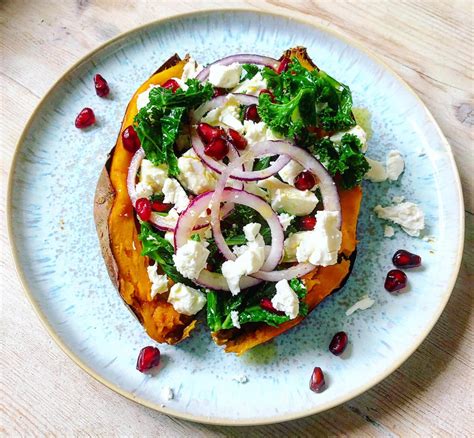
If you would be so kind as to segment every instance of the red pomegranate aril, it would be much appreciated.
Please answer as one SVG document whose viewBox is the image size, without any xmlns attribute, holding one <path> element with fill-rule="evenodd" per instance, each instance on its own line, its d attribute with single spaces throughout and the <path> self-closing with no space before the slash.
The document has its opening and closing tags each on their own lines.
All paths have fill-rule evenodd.
<svg viewBox="0 0 474 438">
<path fill-rule="evenodd" d="M 226 94 L 226 92 L 224 88 L 215 87 L 213 97 L 217 97 Z"/>
<path fill-rule="evenodd" d="M 209 215 L 211 215 L 212 211 L 210 208 L 207 208 L 206 210 L 206 214 Z"/>
<path fill-rule="evenodd" d="M 162 212 L 167 212 L 172 208 L 172 204 L 164 203 L 163 203 L 159 201 L 152 201 L 151 203 L 151 207 L 153 211 Z"/>
<path fill-rule="evenodd" d="M 261 119 L 258 113 L 257 106 L 256 104 L 252 104 L 247 107 L 244 114 L 244 119 L 252 121 L 256 123 L 260 122 Z"/>
<path fill-rule="evenodd" d="M 248 143 L 246 139 L 240 133 L 235 130 L 231 128 L 230 127 L 228 131 L 229 137 L 229 141 L 239 150 L 244 150 L 247 146 Z"/>
<path fill-rule="evenodd" d="M 284 315 L 284 312 L 276 310 L 273 305 L 270 298 L 266 297 L 263 297 L 260 302 L 260 306 L 261 308 L 270 312 L 273 313 L 280 315 Z"/>
<path fill-rule="evenodd" d="M 122 133 L 122 141 L 124 148 L 128 151 L 132 153 L 134 153 L 140 148 L 141 144 L 137 134 L 132 125 L 131 125 L 124 129 Z"/>
<path fill-rule="evenodd" d="M 270 101 L 273 103 L 275 103 L 275 97 L 273 93 L 268 89 L 262 89 L 259 94 L 260 95 L 264 94 L 268 94 L 270 97 Z"/>
<path fill-rule="evenodd" d="M 198 135 L 199 135 L 202 141 L 206 144 L 210 143 L 212 140 L 220 137 L 224 137 L 225 136 L 225 132 L 222 128 L 218 127 L 214 127 L 206 123 L 200 123 L 197 128 Z"/>
<path fill-rule="evenodd" d="M 316 218 L 313 216 L 305 216 L 300 219 L 300 227 L 304 230 L 313 230 L 316 224 Z"/>
<path fill-rule="evenodd" d="M 384 286 L 386 290 L 390 292 L 394 292 L 402 289 L 406 287 L 408 281 L 405 273 L 397 269 L 389 271 L 386 277 Z"/>
<path fill-rule="evenodd" d="M 96 93 L 99 97 L 105 97 L 109 94 L 110 90 L 109 86 L 107 82 L 100 74 L 96 74 L 94 77 L 94 81 Z"/>
<path fill-rule="evenodd" d="M 302 191 L 309 190 L 315 186 L 316 182 L 315 178 L 311 172 L 307 171 L 304 171 L 297 175 L 295 179 L 294 184 L 297 189 Z"/>
<path fill-rule="evenodd" d="M 283 72 L 288 70 L 288 65 L 289 67 L 290 60 L 288 57 L 284 57 L 280 62 L 280 63 L 276 71 L 278 73 L 276 74 L 281 74 Z"/>
<path fill-rule="evenodd" d="M 81 129 L 87 128 L 95 123 L 96 119 L 95 120 L 95 115 L 92 109 L 86 107 L 79 113 L 75 120 L 75 127 Z"/>
<path fill-rule="evenodd" d="M 177 81 L 173 79 L 168 79 L 163 85 L 162 83 L 162 88 L 171 89 L 174 94 L 180 87 Z"/>
<path fill-rule="evenodd" d="M 138 215 L 142 221 L 147 221 L 150 219 L 152 211 L 152 206 L 151 201 L 146 198 L 141 198 L 136 201 L 135 206 Z"/>
<path fill-rule="evenodd" d="M 395 253 L 392 259 L 393 264 L 397 267 L 402 268 L 412 268 L 421 266 L 421 257 L 415 254 L 409 252 L 405 250 L 399 250 L 395 252 Z"/>
<path fill-rule="evenodd" d="M 325 388 L 325 382 L 324 375 L 320 367 L 315 367 L 311 376 L 309 384 L 310 390 L 314 392 L 318 393 L 322 392 Z"/>
<path fill-rule="evenodd" d="M 227 141 L 222 138 L 216 138 L 207 145 L 204 150 L 205 154 L 217 160 L 221 160 L 227 155 L 229 151 L 229 147 Z"/>
<path fill-rule="evenodd" d="M 148 346 L 143 348 L 140 352 L 137 360 L 136 369 L 142 373 L 151 369 L 159 365 L 160 361 L 160 350 L 157 348 L 152 346 Z"/>
<path fill-rule="evenodd" d="M 344 351 L 347 345 L 348 341 L 348 337 L 346 333 L 342 331 L 337 333 L 336 333 L 332 339 L 329 345 L 329 348 L 330 352 L 337 356 L 341 355 Z"/>
</svg>

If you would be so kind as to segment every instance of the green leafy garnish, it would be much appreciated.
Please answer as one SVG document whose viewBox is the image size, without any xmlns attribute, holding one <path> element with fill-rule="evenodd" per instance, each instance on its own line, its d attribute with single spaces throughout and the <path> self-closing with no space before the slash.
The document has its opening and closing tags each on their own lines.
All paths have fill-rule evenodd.
<svg viewBox="0 0 474 438">
<path fill-rule="evenodd" d="M 259 68 L 257 65 L 251 64 L 244 64 L 243 63 L 242 68 L 245 72 L 245 73 L 241 80 L 242 81 L 249 79 L 251 79 L 259 72 Z"/>
<path fill-rule="evenodd" d="M 195 79 L 187 79 L 188 90 L 184 91 L 180 87 L 174 94 L 171 89 L 156 87 L 149 92 L 149 103 L 139 111 L 134 120 L 134 126 L 146 156 L 155 166 L 166 162 L 169 169 L 169 174 L 175 176 L 179 174 L 176 155 L 174 151 L 174 145 L 184 122 L 187 110 L 193 109 L 212 98 L 213 88 L 211 84 L 202 85 Z"/>
</svg>

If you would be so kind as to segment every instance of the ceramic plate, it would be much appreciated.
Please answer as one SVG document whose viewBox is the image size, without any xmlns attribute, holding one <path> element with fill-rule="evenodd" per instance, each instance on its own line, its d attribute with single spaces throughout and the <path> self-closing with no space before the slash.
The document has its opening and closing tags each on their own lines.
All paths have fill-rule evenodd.
<svg viewBox="0 0 474 438">
<path fill-rule="evenodd" d="M 9 216 L 11 240 L 20 276 L 31 301 L 54 338 L 81 367 L 109 387 L 131 399 L 168 414 L 195 421 L 224 424 L 260 424 L 288 420 L 320 412 L 360 394 L 394 371 L 419 345 L 435 323 L 449 298 L 459 267 L 463 238 L 463 205 L 458 176 L 449 146 L 428 110 L 400 78 L 364 50 L 320 27 L 279 16 L 243 11 L 211 12 L 181 16 L 145 26 L 116 38 L 83 59 L 55 84 L 36 110 L 19 143 L 11 174 Z M 110 282 L 100 252 L 92 214 L 93 197 L 99 173 L 116 138 L 126 105 L 135 89 L 173 53 L 191 54 L 203 64 L 233 53 L 255 53 L 278 57 L 284 49 L 298 45 L 306 46 L 317 65 L 352 88 L 355 106 L 370 111 L 372 132 L 367 155 L 384 160 L 388 149 L 399 149 L 406 159 L 406 170 L 397 183 L 366 184 L 358 230 L 360 242 L 354 270 L 344 289 L 325 300 L 306 320 L 291 331 L 241 357 L 225 354 L 211 339 L 203 324 L 188 341 L 173 347 L 162 345 L 163 365 L 155 376 L 145 376 L 134 369 L 138 351 L 152 342 L 124 305 Z M 383 238 L 384 223 L 373 214 L 375 204 L 389 205 L 393 196 L 402 196 L 421 205 L 426 215 L 425 239 L 409 237 L 397 227 L 394 238 Z M 403 247 L 423 256 L 423 268 L 409 271 L 409 291 L 396 297 L 383 290 L 384 275 L 391 267 L 391 254 Z M 334 333 L 344 329 L 350 336 L 350 347 L 342 358 L 328 353 L 328 344 Z M 94 108 L 98 121 L 94 128 L 84 131 L 74 128 L 75 115 L 85 106 Z M 307 388 L 313 367 L 319 366 L 327 373 L 327 391 L 317 395 Z M 108 80 L 113 93 L 106 100 L 95 96 L 91 78 L 98 71 Z M 372 308 L 346 316 L 345 310 L 367 293 L 375 302 Z M 166 387 L 174 389 L 175 399 L 167 401 L 161 390 Z M 238 383 L 238 377 L 245 375 L 248 383 Z"/>
</svg>

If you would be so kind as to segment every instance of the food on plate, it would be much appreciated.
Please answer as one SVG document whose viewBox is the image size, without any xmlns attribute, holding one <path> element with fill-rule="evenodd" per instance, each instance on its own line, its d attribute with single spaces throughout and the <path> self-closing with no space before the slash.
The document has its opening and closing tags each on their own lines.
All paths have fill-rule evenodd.
<svg viewBox="0 0 474 438">
<path fill-rule="evenodd" d="M 325 297 L 341 288 L 349 275 L 356 255 L 356 230 L 362 193 L 360 183 L 370 166 L 365 158 L 366 134 L 353 117 L 351 90 L 315 66 L 303 47 L 288 50 L 278 59 L 255 55 L 234 55 L 219 60 L 202 69 L 189 55 L 182 59 L 175 55 L 138 88 L 128 105 L 116 143 L 100 176 L 95 199 L 95 218 L 103 254 L 111 279 L 125 302 L 137 317 L 151 338 L 172 345 L 188 337 L 196 325 L 198 313 L 204 312 L 214 341 L 227 351 L 240 354 L 279 335 L 300 323 Z"/>
</svg>

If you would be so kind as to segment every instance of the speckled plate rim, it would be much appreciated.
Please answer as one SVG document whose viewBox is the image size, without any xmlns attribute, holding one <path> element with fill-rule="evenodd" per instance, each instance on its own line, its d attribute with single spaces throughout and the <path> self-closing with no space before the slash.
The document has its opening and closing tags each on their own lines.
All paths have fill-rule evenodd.
<svg viewBox="0 0 474 438">
<path fill-rule="evenodd" d="M 81 58 L 63 73 L 42 98 L 29 118 L 16 144 L 8 179 L 6 215 L 9 240 L 16 271 L 26 295 L 48 333 L 65 353 L 83 370 L 99 382 L 121 395 L 133 401 L 162 413 L 182 419 L 205 424 L 240 426 L 265 425 L 294 420 L 316 414 L 335 407 L 360 395 L 379 383 L 391 374 L 407 360 L 427 337 L 438 320 L 450 297 L 458 275 L 463 253 L 465 228 L 464 223 L 464 204 L 461 183 L 451 147 L 430 111 L 412 88 L 389 66 L 377 55 L 368 50 L 364 46 L 325 26 L 311 22 L 308 17 L 288 17 L 287 15 L 248 8 L 219 8 L 174 15 L 148 23 L 125 32 L 107 41 Z M 113 43 L 127 38 L 131 35 L 178 19 L 222 12 L 247 12 L 283 18 L 314 27 L 323 33 L 327 33 L 364 53 L 396 78 L 416 99 L 424 110 L 431 123 L 436 129 L 439 137 L 443 144 L 455 177 L 453 183 L 456 187 L 459 198 L 459 219 L 458 228 L 460 235 L 460 243 L 456 256 L 456 262 L 441 302 L 432 317 L 424 332 L 419 333 L 414 341 L 390 368 L 375 376 L 364 386 L 311 409 L 301 411 L 295 414 L 276 416 L 262 420 L 240 420 L 230 421 L 226 418 L 197 416 L 188 414 L 142 399 L 112 383 L 99 375 L 78 357 L 58 336 L 39 306 L 27 284 L 26 276 L 22 269 L 18 250 L 13 235 L 12 202 L 13 180 L 13 171 L 16 167 L 20 148 L 32 124 L 52 93 L 57 90 L 71 73 L 97 53 Z"/>
</svg>

